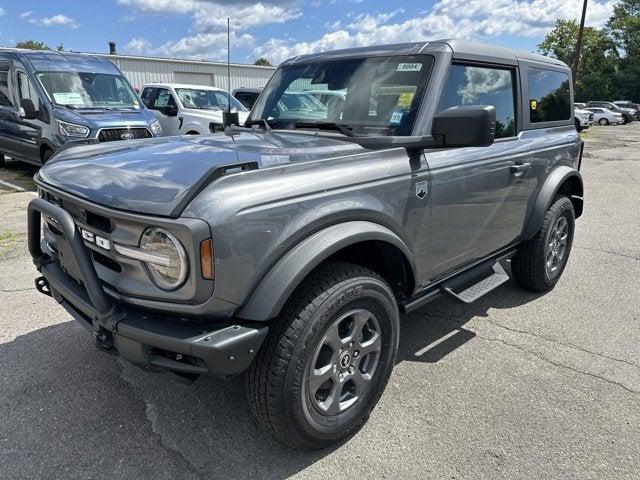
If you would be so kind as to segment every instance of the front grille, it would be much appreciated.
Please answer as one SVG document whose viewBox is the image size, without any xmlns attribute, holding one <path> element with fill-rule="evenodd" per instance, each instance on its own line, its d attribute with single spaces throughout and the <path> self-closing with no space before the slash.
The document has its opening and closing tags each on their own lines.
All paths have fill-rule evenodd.
<svg viewBox="0 0 640 480">
<path fill-rule="evenodd" d="M 115 128 L 111 129 L 104 129 L 100 131 L 98 138 L 99 142 L 106 142 L 123 140 L 138 139 L 151 138 L 152 136 L 151 132 L 146 128 Z"/>
</svg>

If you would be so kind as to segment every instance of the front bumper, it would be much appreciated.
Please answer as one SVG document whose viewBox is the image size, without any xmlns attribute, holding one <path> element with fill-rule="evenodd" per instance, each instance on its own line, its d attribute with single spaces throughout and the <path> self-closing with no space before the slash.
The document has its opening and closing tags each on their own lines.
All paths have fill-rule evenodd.
<svg viewBox="0 0 640 480">
<path fill-rule="evenodd" d="M 153 314 L 127 306 L 106 295 L 88 252 L 71 215 L 58 206 L 39 198 L 31 201 L 28 208 L 28 238 L 29 250 L 36 266 L 43 276 L 35 282 L 39 291 L 52 295 L 81 325 L 94 333 L 98 347 L 111 353 L 115 353 L 143 368 L 168 371 L 190 379 L 196 375 L 228 376 L 240 373 L 248 367 L 265 339 L 268 328 L 262 325 L 236 324 L 210 325 Z M 44 253 L 41 247 L 41 214 L 53 219 L 63 232 L 81 276 L 80 283 L 67 274 L 54 258 Z"/>
</svg>

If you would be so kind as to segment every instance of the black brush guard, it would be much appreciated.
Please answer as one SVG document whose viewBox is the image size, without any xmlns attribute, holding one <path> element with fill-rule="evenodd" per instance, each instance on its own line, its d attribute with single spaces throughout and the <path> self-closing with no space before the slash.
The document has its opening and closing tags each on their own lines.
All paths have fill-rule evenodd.
<svg viewBox="0 0 640 480">
<path fill-rule="evenodd" d="M 240 373 L 248 367 L 266 337 L 268 328 L 262 325 L 255 327 L 248 325 L 205 325 L 182 321 L 131 308 L 113 299 L 105 293 L 91 258 L 71 215 L 61 208 L 41 198 L 30 201 L 28 208 L 28 243 L 29 251 L 37 268 L 43 276 L 36 279 L 36 287 L 42 293 L 53 296 L 81 325 L 94 333 L 98 347 L 111 353 L 117 353 L 140 367 L 169 371 L 190 379 L 198 375 L 228 376 Z M 73 254 L 73 259 L 81 276 L 78 282 L 65 272 L 54 258 L 41 249 L 41 229 L 42 215 L 48 216 L 62 233 Z"/>
</svg>

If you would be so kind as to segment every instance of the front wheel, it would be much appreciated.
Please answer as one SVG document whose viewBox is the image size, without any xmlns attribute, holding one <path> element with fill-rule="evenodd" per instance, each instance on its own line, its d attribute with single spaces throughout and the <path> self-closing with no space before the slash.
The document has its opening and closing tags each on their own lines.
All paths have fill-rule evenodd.
<svg viewBox="0 0 640 480">
<path fill-rule="evenodd" d="M 601 125 L 608 125 L 609 123 L 608 119 L 604 118 L 602 118 L 597 122 Z"/>
<path fill-rule="evenodd" d="M 512 271 L 515 281 L 524 288 L 539 292 L 549 291 L 554 287 L 565 269 L 572 245 L 575 223 L 575 215 L 573 205 L 569 198 L 558 195 L 546 213 L 542 226 L 533 238 L 521 244 L 516 255 L 511 262 Z"/>
<path fill-rule="evenodd" d="M 265 343 L 248 372 L 248 393 L 252 411 L 256 417 L 279 441 L 294 448 L 311 449 L 323 448 L 352 436 L 363 426 L 384 390 L 394 365 L 398 347 L 399 315 L 395 298 L 386 282 L 374 272 L 360 266 L 344 262 L 330 262 L 318 267 L 299 287 L 273 326 Z"/>
</svg>

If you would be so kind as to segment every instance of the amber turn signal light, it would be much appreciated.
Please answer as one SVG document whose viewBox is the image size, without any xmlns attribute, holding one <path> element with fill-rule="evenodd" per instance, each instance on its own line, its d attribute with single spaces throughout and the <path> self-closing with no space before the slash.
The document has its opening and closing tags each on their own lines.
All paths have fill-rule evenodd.
<svg viewBox="0 0 640 480">
<path fill-rule="evenodd" d="M 213 251 L 211 238 L 200 242 L 200 249 L 201 267 L 202 277 L 205 279 L 213 280 L 214 278 Z"/>
</svg>

